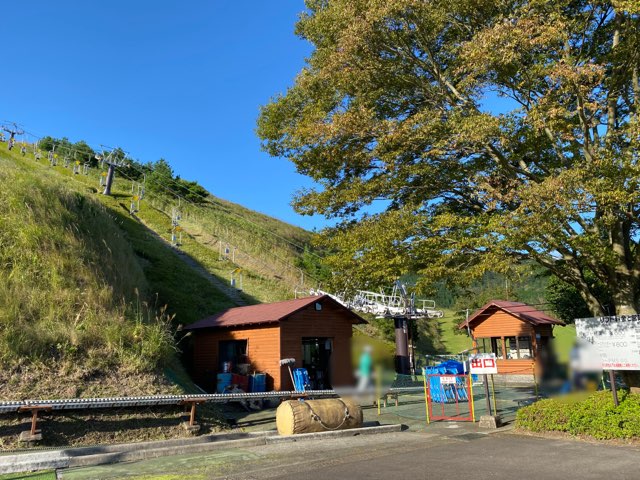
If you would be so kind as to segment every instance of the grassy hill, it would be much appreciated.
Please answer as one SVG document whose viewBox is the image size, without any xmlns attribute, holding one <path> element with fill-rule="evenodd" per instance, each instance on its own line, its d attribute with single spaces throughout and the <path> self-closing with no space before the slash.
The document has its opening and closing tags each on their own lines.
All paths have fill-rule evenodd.
<svg viewBox="0 0 640 480">
<path fill-rule="evenodd" d="M 286 267 L 293 271 L 310 233 L 211 196 L 203 206 L 181 205 L 183 221 L 182 244 L 177 248 L 170 245 L 171 211 L 175 203 L 163 195 L 148 195 L 134 215 L 130 215 L 131 183 L 118 172 L 111 197 L 99 194 L 99 168 L 75 176 L 70 168 L 50 166 L 45 154 L 38 162 L 31 153 L 24 156 L 0 142 L 0 181 L 4 189 L 0 201 L 0 399 L 144 395 L 196 391 L 179 360 L 179 350 L 188 342 L 175 333 L 181 326 L 234 305 L 292 298 L 298 273 L 286 276 Z M 99 417 L 115 426 L 119 441 L 161 438 L 183 434 L 176 424 L 176 412 L 168 410 L 137 413 L 107 412 Z M 85 425 L 91 414 L 57 415 L 54 444 L 76 444 L 109 441 L 113 432 L 89 432 Z M 0 449 L 14 447 L 21 422 L 20 418 L 1 418 Z M 207 407 L 200 409 L 200 417 L 210 431 L 219 425 L 218 412 Z M 228 288 L 230 272 L 241 267 L 243 278 L 243 292 Z M 164 425 L 176 425 L 169 430 L 157 428 L 158 420 Z M 231 254 L 219 255 L 224 246 Z"/>
<path fill-rule="evenodd" d="M 181 205 L 184 229 L 179 252 L 169 245 L 171 226 L 171 201 L 161 195 L 147 196 L 134 216 L 130 215 L 131 183 L 117 173 L 112 196 L 99 195 L 99 169 L 92 169 L 88 175 L 73 175 L 71 168 L 49 166 L 48 161 L 6 150 L 6 144 L 0 144 L 0 180 L 3 186 L 0 219 L 0 301 L 0 398 L 9 399 L 44 397 L 149 394 L 180 391 L 162 372 L 170 370 L 172 380 L 181 379 L 188 389 L 190 384 L 176 359 L 175 330 L 179 324 L 187 324 L 238 303 L 253 303 L 293 297 L 294 290 L 283 271 L 283 264 L 292 268 L 310 233 L 213 197 L 203 206 Z M 241 266 L 243 292 L 228 291 L 229 273 Z M 280 264 L 270 258 L 277 254 L 283 259 Z M 220 255 L 223 245 L 231 254 Z"/>
</svg>

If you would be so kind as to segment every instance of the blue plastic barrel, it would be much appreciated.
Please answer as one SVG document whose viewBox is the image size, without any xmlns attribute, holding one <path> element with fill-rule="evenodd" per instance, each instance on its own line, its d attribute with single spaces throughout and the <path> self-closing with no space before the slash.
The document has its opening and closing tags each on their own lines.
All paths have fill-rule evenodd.
<svg viewBox="0 0 640 480">
<path fill-rule="evenodd" d="M 217 393 L 223 393 L 226 387 L 230 385 L 232 380 L 232 374 L 230 373 L 220 373 L 218 374 L 217 375 L 217 385 L 216 389 Z"/>
<path fill-rule="evenodd" d="M 256 373 L 249 376 L 249 392 L 266 392 L 266 374 L 262 373 Z"/>
</svg>

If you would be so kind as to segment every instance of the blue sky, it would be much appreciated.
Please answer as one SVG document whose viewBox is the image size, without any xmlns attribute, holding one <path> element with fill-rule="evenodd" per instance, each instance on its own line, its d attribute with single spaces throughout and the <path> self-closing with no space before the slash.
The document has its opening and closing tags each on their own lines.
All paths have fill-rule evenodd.
<svg viewBox="0 0 640 480">
<path fill-rule="evenodd" d="M 166 158 L 182 178 L 198 181 L 216 195 L 309 229 L 326 225 L 323 217 L 299 217 L 289 205 L 294 191 L 311 183 L 296 173 L 292 164 L 284 159 L 274 159 L 261 152 L 254 132 L 259 106 L 291 85 L 312 48 L 293 34 L 295 20 L 304 7 L 303 0 L 252 1 L 200 0 L 185 2 L 164 0 L 106 1 L 22 0 L 3 7 L 4 54 L 0 68 L 0 120 L 16 121 L 37 135 L 67 136 L 72 141 L 85 140 L 91 145 L 120 146 L 142 162 Z"/>
</svg>

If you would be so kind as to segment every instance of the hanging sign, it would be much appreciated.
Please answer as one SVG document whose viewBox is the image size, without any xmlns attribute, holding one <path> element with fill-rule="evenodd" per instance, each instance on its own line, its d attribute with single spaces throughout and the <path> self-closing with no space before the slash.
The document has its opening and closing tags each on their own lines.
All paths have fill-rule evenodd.
<svg viewBox="0 0 640 480">
<path fill-rule="evenodd" d="M 478 353 L 469 355 L 470 374 L 497 374 L 498 372 L 496 359 L 496 355 L 493 353 Z"/>
<path fill-rule="evenodd" d="M 640 370 L 640 315 L 628 315 L 582 318 L 575 320 L 577 337 L 598 355 L 601 369 L 608 370 Z M 592 364 L 595 359 L 591 358 Z"/>
</svg>

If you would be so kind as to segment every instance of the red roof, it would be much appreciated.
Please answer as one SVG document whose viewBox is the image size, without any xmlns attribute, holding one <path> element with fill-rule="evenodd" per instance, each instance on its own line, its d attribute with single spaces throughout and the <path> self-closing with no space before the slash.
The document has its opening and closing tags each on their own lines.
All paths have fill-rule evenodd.
<svg viewBox="0 0 640 480">
<path fill-rule="evenodd" d="M 458 328 L 466 328 L 467 322 L 470 324 L 477 321 L 481 321 L 488 317 L 493 312 L 489 310 L 495 310 L 499 309 L 533 325 L 543 325 L 547 324 L 554 325 L 566 325 L 563 321 L 556 319 L 533 307 L 524 303 L 498 300 L 492 300 L 476 311 L 468 320 L 460 324 Z"/>
<path fill-rule="evenodd" d="M 353 323 L 366 323 L 363 319 L 339 303 L 332 299 L 327 295 L 302 298 L 274 303 L 231 308 L 214 315 L 198 321 L 184 328 L 188 330 L 217 327 L 230 327 L 272 323 L 277 323 L 284 319 L 316 302 L 323 304 L 331 303 L 343 309 L 351 315 L 353 319 Z"/>
</svg>

